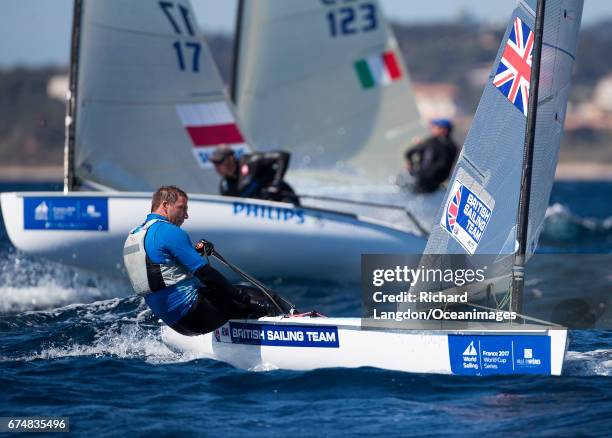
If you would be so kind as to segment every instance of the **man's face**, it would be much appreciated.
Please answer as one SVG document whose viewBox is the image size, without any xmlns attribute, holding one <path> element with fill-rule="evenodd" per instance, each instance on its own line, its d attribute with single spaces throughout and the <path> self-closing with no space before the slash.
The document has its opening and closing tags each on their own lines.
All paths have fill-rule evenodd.
<svg viewBox="0 0 612 438">
<path fill-rule="evenodd" d="M 233 176 L 236 170 L 236 161 L 234 156 L 227 156 L 222 162 L 214 164 L 215 168 L 219 175 L 224 177 Z"/>
<path fill-rule="evenodd" d="M 184 197 L 180 196 L 174 204 L 168 204 L 165 200 L 162 204 L 162 208 L 166 211 L 166 216 L 169 222 L 180 227 L 184 221 L 184 220 L 188 218 L 188 210 L 187 199 Z"/>
<path fill-rule="evenodd" d="M 432 124 L 430 129 L 433 136 L 439 137 L 443 137 L 448 135 L 448 129 L 444 127 L 438 125 Z"/>
</svg>

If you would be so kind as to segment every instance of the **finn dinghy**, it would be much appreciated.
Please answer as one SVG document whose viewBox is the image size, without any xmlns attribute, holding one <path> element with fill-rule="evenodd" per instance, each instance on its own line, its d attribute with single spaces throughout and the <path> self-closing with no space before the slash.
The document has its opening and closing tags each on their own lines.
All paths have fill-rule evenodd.
<svg viewBox="0 0 612 438">
<path fill-rule="evenodd" d="M 403 153 L 413 137 L 423 136 L 426 132 L 417 107 L 409 76 L 396 40 L 378 1 L 362 0 L 348 2 L 311 0 L 301 1 L 269 0 L 248 1 L 240 0 L 238 10 L 232 94 L 243 128 L 257 147 L 276 147 L 291 150 L 294 162 L 300 170 L 289 175 L 298 186 L 306 184 L 307 176 L 346 185 L 389 185 L 389 180 L 399 172 Z"/>
<path fill-rule="evenodd" d="M 209 238 L 231 258 L 258 276 L 271 276 L 308 278 L 313 276 L 357 281 L 361 252 L 421 252 L 426 241 L 407 229 L 341 212 L 252 199 L 238 199 L 218 196 L 218 178 L 208 158 L 219 145 L 229 145 L 238 153 L 250 151 L 249 143 L 243 133 L 206 44 L 198 29 L 190 3 L 186 0 L 155 1 L 151 0 L 75 0 L 70 80 L 66 123 L 65 192 L 2 193 L 0 198 L 5 226 L 11 242 L 23 252 L 113 276 L 124 275 L 120 249 L 126 234 L 150 209 L 151 192 L 161 185 L 177 185 L 190 193 L 190 218 L 184 226 L 192 236 Z"/>
<path fill-rule="evenodd" d="M 334 1 L 306 0 L 301 1 L 267 0 L 250 1 L 240 0 L 238 4 L 233 74 L 231 91 L 243 128 L 256 147 L 274 147 L 291 150 L 293 167 L 287 178 L 308 202 L 321 207 L 346 208 L 374 217 L 388 218 L 395 206 L 402 206 L 427 223 L 424 229 L 431 229 L 431 220 L 442 201 L 444 189 L 428 195 L 416 195 L 407 190 L 398 191 L 395 181 L 402 168 L 404 152 L 416 138 L 424 138 L 428 133 L 418 109 L 412 84 L 399 46 L 378 0 Z M 382 199 L 391 204 L 381 205 Z M 376 203 L 366 202 L 378 198 Z"/>
<path fill-rule="evenodd" d="M 430 235 L 425 256 L 440 253 L 470 256 L 480 254 L 512 258 L 507 299 L 503 300 L 509 311 L 521 312 L 524 280 L 523 269 L 537 243 L 552 185 L 566 109 L 582 11 L 582 0 L 537 0 L 518 2 L 506 32 L 455 171 L 439 215 L 439 221 Z M 561 374 L 568 341 L 566 328 L 543 323 L 526 324 L 527 317 L 508 323 L 476 323 L 460 326 L 456 322 L 428 321 L 409 322 L 399 328 L 391 328 L 371 319 L 343 318 L 327 318 L 311 314 L 275 316 L 252 320 L 232 320 L 212 333 L 193 337 L 182 336 L 168 327 L 162 327 L 162 339 L 170 348 L 197 356 L 219 360 L 247 369 L 288 369 L 301 370 L 328 367 L 356 367 L 369 366 L 401 371 L 473 375 L 502 374 Z"/>
</svg>

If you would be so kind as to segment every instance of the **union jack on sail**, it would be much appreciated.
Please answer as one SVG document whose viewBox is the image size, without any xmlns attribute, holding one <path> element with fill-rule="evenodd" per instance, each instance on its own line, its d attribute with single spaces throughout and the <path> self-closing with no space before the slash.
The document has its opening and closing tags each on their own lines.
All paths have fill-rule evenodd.
<svg viewBox="0 0 612 438">
<path fill-rule="evenodd" d="M 454 194 L 450 200 L 447 206 L 446 215 L 446 225 L 447 231 L 452 233 L 456 222 L 459 211 L 459 206 L 461 202 L 462 193 L 463 185 L 460 184 L 457 188 Z"/>
<path fill-rule="evenodd" d="M 516 17 L 505 47 L 495 76 L 492 83 L 526 116 L 527 114 L 530 80 L 531 76 L 532 52 L 534 43 L 534 35 L 531 30 L 520 18 Z"/>
</svg>

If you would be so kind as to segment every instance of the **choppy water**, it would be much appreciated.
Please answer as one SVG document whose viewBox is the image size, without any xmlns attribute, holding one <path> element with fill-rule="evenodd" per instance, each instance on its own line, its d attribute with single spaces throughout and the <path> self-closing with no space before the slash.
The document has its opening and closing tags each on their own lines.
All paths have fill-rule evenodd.
<svg viewBox="0 0 612 438">
<path fill-rule="evenodd" d="M 169 351 L 160 341 L 157 322 L 139 298 L 131 297 L 126 283 L 101 278 L 17 253 L 11 246 L 4 229 L 0 230 L 0 416 L 52 415 L 70 417 L 71 429 L 79 434 L 122 435 L 128 432 L 140 435 L 234 436 L 242 432 L 254 436 L 389 435 L 393 436 L 502 433 L 512 435 L 607 435 L 612 428 L 612 331 L 594 330 L 573 331 L 563 377 L 490 377 L 482 378 L 409 374 L 374 369 L 250 372 L 209 360 L 195 360 Z M 542 251 L 612 253 L 612 183 L 563 183 L 556 183 L 542 240 Z M 336 316 L 357 316 L 360 311 L 360 293 L 355 287 L 322 282 L 292 283 L 276 281 L 273 287 L 305 308 Z M 611 266 L 601 266 L 593 272 L 608 272 L 590 283 L 604 289 L 612 284 Z M 556 266 L 540 267 L 537 274 L 561 282 L 566 271 Z M 47 186 L 4 186 L 0 190 L 39 189 Z"/>
</svg>

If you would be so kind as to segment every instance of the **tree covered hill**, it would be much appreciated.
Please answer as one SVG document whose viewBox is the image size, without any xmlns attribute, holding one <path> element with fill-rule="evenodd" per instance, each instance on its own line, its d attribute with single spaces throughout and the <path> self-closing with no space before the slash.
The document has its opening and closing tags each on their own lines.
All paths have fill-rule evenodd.
<svg viewBox="0 0 612 438">
<path fill-rule="evenodd" d="M 0 71 L 0 165 L 61 165 L 63 157 L 64 115 L 65 108 L 62 102 L 47 95 L 47 83 L 52 76 L 66 73 L 66 68 L 44 68 L 38 69 L 16 68 L 9 70 Z M 462 107 L 469 113 L 474 111 L 482 92 L 482 85 L 473 80 L 474 70 L 490 68 L 502 37 L 503 29 L 475 23 L 411 25 L 394 24 L 393 27 L 413 81 L 449 83 L 457 86 Z M 572 98 L 574 102 L 590 98 L 594 87 L 600 79 L 612 72 L 612 21 L 582 29 Z M 561 155 L 569 159 L 576 159 L 612 162 L 611 132 L 587 133 L 576 138 L 575 133 L 565 137 L 564 144 L 565 148 L 571 141 L 573 148 L 572 153 Z M 229 83 L 232 61 L 232 37 L 224 35 L 211 35 L 208 40 L 223 78 Z M 594 155 L 589 159 L 591 149 Z"/>
</svg>

